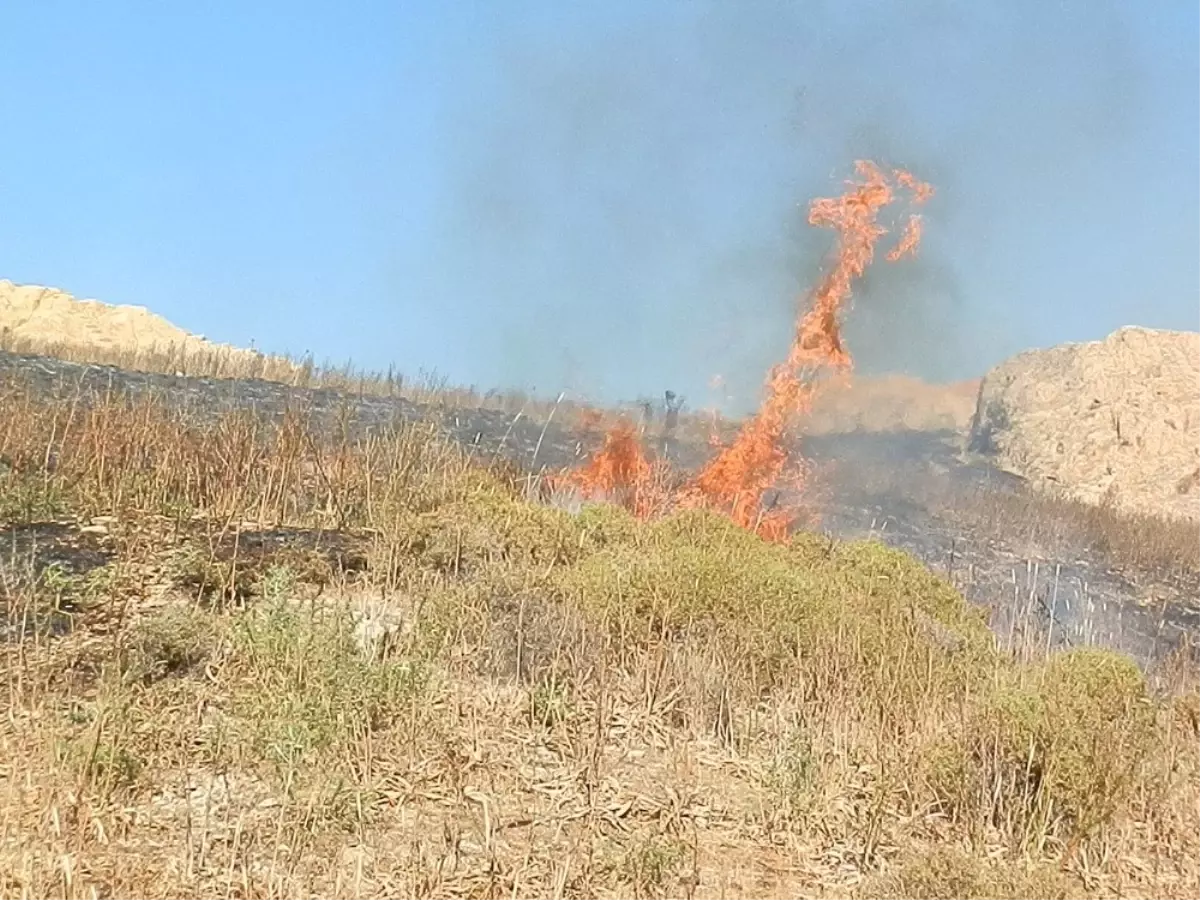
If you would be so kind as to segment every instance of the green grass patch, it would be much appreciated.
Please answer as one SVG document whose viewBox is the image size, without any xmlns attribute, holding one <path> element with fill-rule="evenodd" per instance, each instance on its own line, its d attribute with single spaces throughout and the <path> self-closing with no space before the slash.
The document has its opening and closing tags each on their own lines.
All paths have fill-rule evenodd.
<svg viewBox="0 0 1200 900">
<path fill-rule="evenodd" d="M 429 669 L 422 660 L 408 658 L 371 661 L 356 643 L 351 618 L 341 610 L 299 605 L 277 598 L 238 616 L 232 630 L 233 655 L 228 676 L 236 685 L 231 711 L 246 745 L 285 775 L 314 765 L 324 758 L 356 752 L 361 740 L 387 729 L 407 714 L 429 684 Z"/>
</svg>

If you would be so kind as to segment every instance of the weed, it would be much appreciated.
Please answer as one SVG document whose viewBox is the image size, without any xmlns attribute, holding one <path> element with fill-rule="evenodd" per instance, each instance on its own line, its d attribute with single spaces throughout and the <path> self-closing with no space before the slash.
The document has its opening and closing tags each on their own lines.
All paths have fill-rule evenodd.
<svg viewBox="0 0 1200 900">
<path fill-rule="evenodd" d="M 915 900 L 1001 900 L 1014 897 L 1035 897 L 1050 900 L 1065 900 L 1086 895 L 1079 884 L 1063 873 L 1045 865 L 1011 866 L 995 865 L 957 846 L 938 846 L 916 853 L 910 853 L 900 860 L 891 873 L 870 879 L 864 886 L 863 897 Z"/>
<path fill-rule="evenodd" d="M 573 710 L 570 695 L 565 686 L 552 680 L 547 680 L 537 685 L 530 694 L 530 720 L 541 727 L 552 727 L 570 718 Z"/>
<path fill-rule="evenodd" d="M 404 714 L 428 686 L 428 671 L 416 658 L 370 662 L 355 643 L 350 618 L 338 612 L 300 606 L 281 599 L 261 605 L 238 620 L 233 636 L 234 654 L 229 664 L 240 685 L 234 700 L 235 714 L 252 729 L 245 737 L 249 745 L 287 774 L 309 763 L 327 751 L 337 753 L 386 728 Z"/>
<path fill-rule="evenodd" d="M 812 792 L 818 778 L 818 762 L 814 752 L 812 740 L 802 729 L 795 729 L 787 735 L 768 768 L 768 785 L 780 800 L 789 816 L 802 814 L 810 808 L 813 799 Z"/>
<path fill-rule="evenodd" d="M 63 493 L 61 482 L 40 475 L 30 476 L 10 471 L 0 471 L 0 520 L 16 524 L 24 524 L 53 520 L 65 515 L 70 505 Z"/>
<path fill-rule="evenodd" d="M 1154 710 L 1146 694 L 1143 676 L 1133 662 L 1107 650 L 1084 648 L 1053 656 L 1027 675 L 1025 683 L 1001 689 L 989 700 L 991 723 L 995 730 L 994 752 L 1001 778 L 1020 785 L 1020 794 L 1029 797 L 1028 805 L 1010 816 L 1020 821 L 1027 836 L 1035 824 L 1025 814 L 1030 810 L 1041 817 L 1049 830 L 1060 822 L 1071 839 L 1086 837 L 1109 821 L 1128 793 L 1154 738 Z"/>
<path fill-rule="evenodd" d="M 132 629 L 126 672 L 127 678 L 147 684 L 169 676 L 184 676 L 205 662 L 214 654 L 221 639 L 222 622 L 210 613 L 192 606 L 175 605 L 139 622 Z"/>
<path fill-rule="evenodd" d="M 621 865 L 621 872 L 624 879 L 633 886 L 635 896 L 666 896 L 672 879 L 677 873 L 686 856 L 686 846 L 677 840 L 662 836 L 654 836 L 636 844 L 625 853 Z"/>
</svg>

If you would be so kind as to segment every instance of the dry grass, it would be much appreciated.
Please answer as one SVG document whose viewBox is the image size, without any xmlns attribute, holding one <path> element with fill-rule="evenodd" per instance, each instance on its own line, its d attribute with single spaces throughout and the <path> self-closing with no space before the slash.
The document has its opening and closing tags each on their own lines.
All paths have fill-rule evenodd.
<svg viewBox="0 0 1200 900">
<path fill-rule="evenodd" d="M 1137 581 L 1192 584 L 1200 583 L 1200 522 L 1126 511 L 1109 504 L 1090 504 L 1047 489 L 1010 490 L 1002 487 L 963 488 L 952 480 L 913 466 L 873 466 L 856 468 L 854 486 L 865 495 L 886 495 L 911 500 L 973 533 L 1002 541 L 1022 557 L 1070 559 L 1083 555 L 1102 561 Z"/>
<path fill-rule="evenodd" d="M 586 434 L 600 435 L 622 418 L 635 420 L 658 450 L 673 442 L 706 448 L 715 437 L 728 441 L 739 424 L 712 409 L 693 409 L 680 397 L 680 408 L 670 417 L 663 398 L 643 399 L 616 409 L 592 403 L 585 397 L 561 393 L 554 399 L 532 396 L 520 390 L 483 390 L 453 385 L 435 373 L 423 373 L 412 379 L 390 369 L 386 372 L 359 369 L 348 363 L 343 365 L 317 364 L 311 355 L 298 360 L 286 354 L 270 355 L 222 345 L 182 345 L 139 347 L 98 346 L 19 338 L 6 331 L 0 334 L 0 351 L 21 355 L 45 356 L 81 364 L 110 366 L 126 371 L 220 379 L 258 379 L 302 388 L 329 389 L 361 396 L 397 397 L 446 410 L 496 410 L 538 422 L 554 419 Z M 911 426 L 943 426 L 947 420 L 957 421 L 963 416 L 946 414 L 945 405 L 955 405 L 961 386 L 937 387 L 902 378 L 891 377 L 864 381 L 856 391 L 834 390 L 822 395 L 812 424 L 822 433 L 868 426 L 872 430 L 889 430 L 901 420 Z M 890 410 L 898 400 L 906 409 L 899 421 Z"/>
<path fill-rule="evenodd" d="M 238 413 L 201 425 L 152 402 L 48 407 L 15 385 L 0 396 L 0 534 L 5 716 L 0 721 L 0 897 L 557 896 L 1196 896 L 1200 889 L 1200 695 L 1182 667 L 1149 683 L 1127 659 L 1096 649 L 1023 660 L 998 650 L 980 618 L 945 581 L 893 549 L 800 535 L 789 545 L 768 545 L 713 516 L 690 513 L 641 524 L 614 507 L 586 506 L 578 514 L 528 501 L 519 476 L 474 465 L 423 426 L 398 427 L 355 441 L 313 432 L 302 408 L 273 423 Z"/>
<path fill-rule="evenodd" d="M 46 356 L 78 363 L 111 366 L 126 370 L 172 375 L 177 374 L 199 377 L 261 379 L 296 385 L 308 384 L 318 373 L 310 360 L 298 362 L 285 356 L 259 354 L 223 345 L 154 345 L 144 348 L 112 345 L 102 346 L 43 340 L 15 336 L 4 328 L 0 341 L 0 350 L 18 355 Z"/>
<path fill-rule="evenodd" d="M 1096 505 L 1045 491 L 1013 493 L 989 492 L 986 504 L 960 507 L 957 511 L 961 520 L 969 526 L 1007 534 L 1015 542 L 1048 549 L 1051 553 L 1060 548 L 1068 552 L 1084 550 L 1131 574 L 1172 581 L 1182 578 L 1194 581 L 1200 574 L 1200 523 L 1142 513 L 1122 511 L 1110 505 Z"/>
</svg>

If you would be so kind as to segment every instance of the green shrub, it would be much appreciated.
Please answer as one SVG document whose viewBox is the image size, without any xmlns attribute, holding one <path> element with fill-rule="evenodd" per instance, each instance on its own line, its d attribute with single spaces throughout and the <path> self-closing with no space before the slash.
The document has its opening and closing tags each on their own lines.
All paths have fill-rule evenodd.
<svg viewBox="0 0 1200 900">
<path fill-rule="evenodd" d="M 615 535 L 550 577 L 559 598 L 615 630 L 621 641 L 648 642 L 691 635 L 729 646 L 756 690 L 799 679 L 815 685 L 814 690 L 841 689 L 874 698 L 877 711 L 900 725 L 916 722 L 921 707 L 983 680 L 989 667 L 992 640 L 984 622 L 944 580 L 930 574 L 918 561 L 875 543 L 851 543 L 832 548 L 826 539 L 802 536 L 790 545 L 767 543 L 716 513 L 691 509 L 648 524 L 606 519 L 600 533 Z"/>
<path fill-rule="evenodd" d="M 630 544 L 636 541 L 642 526 L 632 513 L 618 505 L 603 503 L 589 503 L 583 507 L 575 517 L 575 526 L 580 536 L 581 546 L 588 550 L 598 549 L 617 544 Z"/>
<path fill-rule="evenodd" d="M 1073 839 L 1086 837 L 1111 820 L 1128 798 L 1140 767 L 1155 739 L 1155 709 L 1147 694 L 1144 678 L 1133 661 L 1115 652 L 1092 648 L 1081 648 L 1052 655 L 1043 663 L 1009 672 L 983 700 L 968 726 L 967 759 L 953 779 L 942 786 L 966 796 L 999 798 L 990 814 L 1005 825 L 1024 844 L 1054 832 Z"/>
<path fill-rule="evenodd" d="M 45 477 L 40 473 L 24 474 L 13 471 L 0 469 L 0 524 L 23 524 L 53 520 L 65 515 L 70 505 L 70 500 L 59 481 Z"/>
<path fill-rule="evenodd" d="M 327 750 L 339 754 L 369 734 L 389 728 L 404 712 L 427 683 L 426 667 L 417 659 L 370 660 L 355 641 L 351 616 L 338 609 L 306 609 L 282 599 L 266 603 L 238 617 L 233 633 L 235 679 L 240 686 L 231 711 L 248 731 L 249 745 L 284 770 L 317 761 Z"/>
<path fill-rule="evenodd" d="M 175 605 L 167 607 L 137 624 L 134 628 L 129 642 L 125 670 L 126 679 L 149 684 L 165 677 L 185 675 L 206 661 L 213 653 L 220 639 L 221 623 L 215 615 L 190 605 Z"/>
<path fill-rule="evenodd" d="M 579 534 L 569 514 L 563 511 L 524 502 L 503 491 L 478 491 L 467 498 L 452 501 L 431 511 L 407 517 L 400 522 L 394 540 L 424 566 L 437 571 L 458 575 L 477 574 L 483 567 L 503 563 L 537 566 L 554 566 L 571 561 L 579 553 Z"/>
</svg>

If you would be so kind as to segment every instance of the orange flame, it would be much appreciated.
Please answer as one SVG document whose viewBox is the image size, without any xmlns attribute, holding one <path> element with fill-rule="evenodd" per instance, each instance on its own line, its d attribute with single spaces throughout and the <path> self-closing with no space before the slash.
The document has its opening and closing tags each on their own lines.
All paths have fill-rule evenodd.
<svg viewBox="0 0 1200 900">
<path fill-rule="evenodd" d="M 886 173 L 873 163 L 862 160 L 855 165 L 860 181 L 850 181 L 848 190 L 840 197 L 815 199 L 809 209 L 809 224 L 832 228 L 837 234 L 833 263 L 813 293 L 809 307 L 799 319 L 787 359 L 770 371 L 761 408 L 745 422 L 734 440 L 722 449 L 674 499 L 680 505 L 719 509 L 738 524 L 770 540 L 786 539 L 796 511 L 788 507 L 764 508 L 767 493 L 784 485 L 798 490 L 804 482 L 804 462 L 789 458 L 786 437 L 794 418 L 808 409 L 820 373 L 848 373 L 853 362 L 842 341 L 840 319 L 851 296 L 853 285 L 873 259 L 876 243 L 888 230 L 878 223 L 879 212 L 895 200 L 899 188 L 909 193 L 914 206 L 926 202 L 934 189 L 901 169 Z M 653 466 L 646 458 L 631 427 L 623 423 L 610 431 L 600 452 L 570 480 L 586 495 L 610 497 L 622 491 L 633 492 L 628 507 L 641 516 L 663 504 L 650 502 Z M 920 216 L 911 215 L 897 244 L 886 256 L 891 262 L 915 253 L 922 235 Z"/>
<path fill-rule="evenodd" d="M 586 497 L 620 503 L 641 518 L 646 518 L 657 510 L 657 496 L 654 464 L 647 456 L 638 438 L 637 430 L 629 421 L 622 419 L 605 434 L 602 448 L 580 469 L 567 474 L 562 483 L 577 490 Z"/>
</svg>

